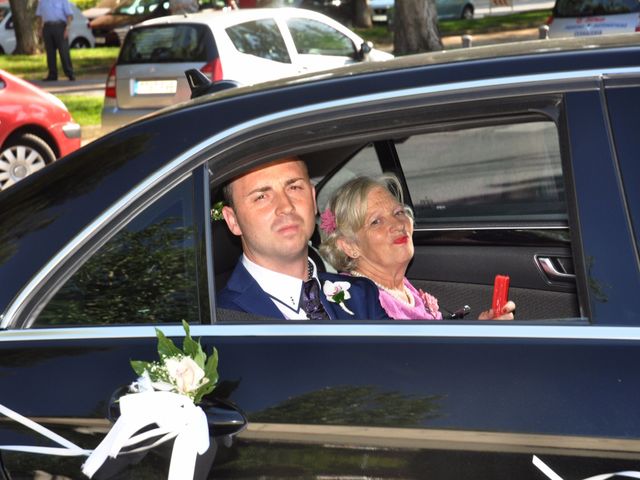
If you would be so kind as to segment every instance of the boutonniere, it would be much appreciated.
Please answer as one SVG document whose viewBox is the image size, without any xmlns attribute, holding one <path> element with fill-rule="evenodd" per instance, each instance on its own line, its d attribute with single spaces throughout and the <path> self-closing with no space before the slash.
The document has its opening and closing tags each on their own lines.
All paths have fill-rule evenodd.
<svg viewBox="0 0 640 480">
<path fill-rule="evenodd" d="M 329 301 L 338 304 L 343 310 L 351 315 L 355 314 L 347 308 L 345 301 L 351 298 L 351 297 L 348 291 L 351 286 L 350 282 L 337 281 L 339 282 L 333 282 L 326 280 L 323 286 L 323 292 Z"/>
</svg>

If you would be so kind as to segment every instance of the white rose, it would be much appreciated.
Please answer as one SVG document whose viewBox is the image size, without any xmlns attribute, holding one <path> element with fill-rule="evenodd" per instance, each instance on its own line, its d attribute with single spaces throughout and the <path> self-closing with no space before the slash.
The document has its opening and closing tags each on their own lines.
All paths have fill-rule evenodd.
<svg viewBox="0 0 640 480">
<path fill-rule="evenodd" d="M 165 361 L 165 366 L 172 381 L 177 387 L 179 393 L 187 394 L 196 390 L 209 380 L 204 378 L 205 374 L 203 369 L 199 367 L 191 357 L 186 356 L 179 359 L 174 358 L 170 358 Z"/>
</svg>

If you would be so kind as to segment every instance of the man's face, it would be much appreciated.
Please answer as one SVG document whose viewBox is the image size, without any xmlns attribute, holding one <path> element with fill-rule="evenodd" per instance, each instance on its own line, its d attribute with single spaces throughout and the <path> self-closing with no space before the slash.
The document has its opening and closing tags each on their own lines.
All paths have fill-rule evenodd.
<svg viewBox="0 0 640 480">
<path fill-rule="evenodd" d="M 242 237 L 243 249 L 248 258 L 259 265 L 277 271 L 285 273 L 288 266 L 297 260 L 306 259 L 308 241 L 315 227 L 315 215 L 316 211 L 315 190 L 309 179 L 305 165 L 297 159 L 284 159 L 248 173 L 232 182 L 231 189 L 233 208 L 223 207 L 223 214 L 231 232 Z"/>
</svg>

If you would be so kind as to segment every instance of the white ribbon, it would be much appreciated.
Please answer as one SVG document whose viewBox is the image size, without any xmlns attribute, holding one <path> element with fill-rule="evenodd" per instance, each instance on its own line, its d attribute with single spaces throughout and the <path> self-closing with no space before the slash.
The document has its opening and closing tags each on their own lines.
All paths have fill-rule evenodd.
<svg viewBox="0 0 640 480">
<path fill-rule="evenodd" d="M 640 472 L 636 471 L 620 471 L 620 472 L 601 474 L 589 477 L 583 480 L 606 480 L 616 476 L 638 479 L 640 479 Z M 539 469 L 551 480 L 564 480 L 538 457 L 534 455 L 532 461 L 533 464 Z"/>
<path fill-rule="evenodd" d="M 82 472 L 91 478 L 108 457 L 115 458 L 124 447 L 131 447 L 151 438 L 159 437 L 154 443 L 134 449 L 129 449 L 126 454 L 148 450 L 175 437 L 169 470 L 168 480 L 179 480 L 193 477 L 197 455 L 205 453 L 209 447 L 209 429 L 205 412 L 186 396 L 170 392 L 150 391 L 126 395 L 119 399 L 121 415 L 100 444 L 93 451 L 83 449 L 46 428 L 7 408 L 0 404 L 0 413 L 30 428 L 62 446 L 63 448 L 12 445 L 0 446 L 0 450 L 7 450 L 66 456 L 81 456 L 85 455 L 89 457 L 83 465 Z M 158 426 L 135 436 L 139 430 L 152 425 Z"/>
</svg>

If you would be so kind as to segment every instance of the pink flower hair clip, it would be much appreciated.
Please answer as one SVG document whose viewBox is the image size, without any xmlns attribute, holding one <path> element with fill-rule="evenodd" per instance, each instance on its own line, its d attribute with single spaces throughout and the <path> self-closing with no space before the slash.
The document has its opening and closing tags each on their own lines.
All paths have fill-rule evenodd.
<svg viewBox="0 0 640 480">
<path fill-rule="evenodd" d="M 321 213 L 320 218 L 320 227 L 326 234 L 330 234 L 334 232 L 337 228 L 336 219 L 334 215 L 328 207 L 324 212 Z"/>
</svg>

